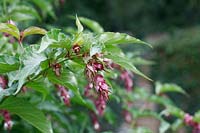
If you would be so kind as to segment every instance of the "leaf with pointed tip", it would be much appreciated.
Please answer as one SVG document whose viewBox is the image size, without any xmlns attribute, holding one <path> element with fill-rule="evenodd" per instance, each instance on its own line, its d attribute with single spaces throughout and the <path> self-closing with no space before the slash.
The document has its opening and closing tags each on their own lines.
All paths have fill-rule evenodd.
<svg viewBox="0 0 200 133">
<path fill-rule="evenodd" d="M 79 17 L 79 20 L 85 25 L 90 28 L 90 29 L 96 33 L 103 33 L 104 31 L 104 30 L 99 23 L 93 20 L 83 17 Z"/>
<path fill-rule="evenodd" d="M 104 33 L 97 35 L 97 39 L 100 40 L 98 41 L 104 43 L 105 45 L 118 44 L 130 44 L 134 43 L 139 44 L 145 44 L 149 46 L 149 47 L 153 47 L 151 45 L 136 38 L 124 33 L 120 33 L 116 32 L 118 33 L 110 32 L 104 32 Z"/>
<path fill-rule="evenodd" d="M 20 34 L 19 30 L 15 25 L 4 23 L 0 23 L 0 32 L 4 32 L 9 34 L 17 38 L 18 40 L 20 38 Z"/>
<path fill-rule="evenodd" d="M 42 52 L 50 46 L 57 47 L 62 47 L 66 48 L 65 47 L 67 48 L 69 44 L 70 46 L 70 41 L 68 37 L 63 33 L 60 32 L 60 29 L 51 29 L 51 31 L 48 31 L 46 35 L 42 37 L 42 39 L 40 47 L 38 51 L 38 53 L 41 53 Z"/>
<path fill-rule="evenodd" d="M 83 27 L 79 20 L 77 16 L 76 17 L 76 25 L 78 29 L 78 34 L 79 34 L 83 31 Z"/>
<path fill-rule="evenodd" d="M 131 71 L 151 81 L 153 81 L 141 72 L 133 65 L 132 65 L 131 61 L 127 58 L 120 56 L 114 55 L 114 56 L 110 54 L 108 55 L 105 56 L 105 57 L 110 59 L 115 63 L 121 66 L 126 69 Z"/>
<path fill-rule="evenodd" d="M 23 33 L 23 38 L 29 35 L 38 34 L 39 34 L 43 35 L 47 33 L 48 32 L 44 29 L 37 27 L 33 26 L 31 27 L 30 27 L 24 30 Z"/>
<path fill-rule="evenodd" d="M 163 97 L 156 95 L 150 95 L 152 96 L 148 97 L 148 100 L 152 102 L 166 106 L 169 105 L 174 105 L 174 104 L 169 98 Z"/>
<path fill-rule="evenodd" d="M 170 114 L 182 119 L 184 119 L 185 112 L 183 111 L 179 108 L 174 106 L 168 105 L 164 111 L 163 110 L 163 114 L 167 113 L 165 114 Z"/>
<path fill-rule="evenodd" d="M 161 84 L 160 82 L 156 82 L 156 89 L 155 87 L 156 94 L 159 94 L 169 92 L 178 92 L 184 94 L 186 94 L 186 92 L 179 86 L 175 84 L 171 84 L 173 83 L 169 84 L 165 83 L 166 84 Z"/>
<path fill-rule="evenodd" d="M 51 128 L 51 123 L 48 121 L 43 113 L 28 102 L 25 100 L 21 98 L 13 97 L 7 97 L 0 105 L 0 109 L 4 109 L 9 111 L 9 112 L 17 115 L 26 121 L 30 124 L 37 128 L 39 130 L 44 133 L 53 133 L 52 126 Z"/>
</svg>

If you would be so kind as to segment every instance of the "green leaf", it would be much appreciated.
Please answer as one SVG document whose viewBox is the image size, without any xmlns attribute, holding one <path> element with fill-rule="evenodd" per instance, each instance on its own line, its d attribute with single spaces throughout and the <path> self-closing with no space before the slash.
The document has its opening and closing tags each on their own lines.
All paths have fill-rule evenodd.
<svg viewBox="0 0 200 133">
<path fill-rule="evenodd" d="M 33 74 L 36 75 L 38 74 L 41 69 L 40 67 L 40 63 L 45 60 L 46 60 L 46 57 L 42 54 L 40 54 L 36 53 L 36 47 L 33 47 L 37 45 L 34 45 L 34 46 L 30 46 L 25 49 L 25 51 L 21 57 L 22 58 L 20 58 L 24 66 L 17 71 L 19 72 L 16 72 L 16 74 L 14 78 L 12 79 L 11 83 L 15 82 L 13 81 L 18 81 L 18 85 L 17 90 L 15 93 L 16 94 L 18 93 L 23 85 L 26 81 L 27 77 Z"/>
<path fill-rule="evenodd" d="M 43 35 L 47 33 L 48 32 L 44 29 L 37 27 L 33 26 L 31 27 L 30 27 L 24 30 L 23 33 L 23 38 L 29 35 L 38 34 L 39 34 Z"/>
<path fill-rule="evenodd" d="M 116 45 L 104 45 L 105 47 L 104 46 L 103 50 L 106 54 L 106 52 L 110 53 L 114 55 L 119 55 L 117 56 L 121 55 L 119 56 L 124 56 L 124 54 L 120 48 L 115 46 Z"/>
<path fill-rule="evenodd" d="M 13 12 L 12 16 L 10 16 L 11 19 L 17 22 L 24 21 L 31 20 L 35 19 L 35 17 L 31 15 L 18 12 L 14 13 Z"/>
<path fill-rule="evenodd" d="M 156 64 L 152 61 L 146 60 L 140 57 L 134 57 L 136 58 L 132 58 L 132 63 L 135 65 L 151 65 Z"/>
<path fill-rule="evenodd" d="M 174 105 L 174 103 L 168 98 L 163 97 L 155 95 L 151 95 L 148 99 L 149 101 L 159 104 L 166 106 L 170 105 Z"/>
<path fill-rule="evenodd" d="M 159 133 L 164 133 L 170 128 L 170 124 L 164 120 L 162 118 L 159 129 Z"/>
<path fill-rule="evenodd" d="M 114 112 L 113 114 L 113 110 L 111 108 L 107 107 L 104 115 L 105 119 L 107 120 L 109 124 L 113 125 L 116 121 L 116 116 Z"/>
<path fill-rule="evenodd" d="M 199 124 L 200 122 L 200 110 L 198 111 L 194 114 L 194 121 L 198 122 Z"/>
<path fill-rule="evenodd" d="M 184 94 L 186 94 L 186 92 L 179 86 L 175 84 L 166 84 L 168 83 L 162 84 L 158 82 L 156 82 L 156 89 L 155 87 L 156 94 L 160 94 L 168 92 L 178 92 Z"/>
<path fill-rule="evenodd" d="M 132 64 L 130 60 L 124 57 L 116 55 L 112 56 L 114 55 L 106 55 L 105 57 L 109 58 L 110 59 L 115 63 L 121 66 L 126 69 L 131 71 L 151 81 L 153 81 L 151 79 L 146 76 L 141 72 L 133 65 Z"/>
<path fill-rule="evenodd" d="M 34 89 L 34 90 L 39 92 L 42 93 L 43 97 L 43 99 L 45 99 L 47 95 L 48 93 L 49 95 L 49 89 L 48 91 L 49 87 L 48 83 L 43 79 L 39 79 L 41 80 L 31 81 L 26 84 L 27 89 L 28 88 Z"/>
<path fill-rule="evenodd" d="M 4 32 L 9 34 L 17 38 L 18 40 L 20 37 L 19 29 L 14 25 L 5 23 L 4 23 L 0 23 L 0 32 Z"/>
<path fill-rule="evenodd" d="M 98 41 L 104 43 L 105 45 L 118 44 L 129 44 L 133 43 L 140 44 L 145 44 L 149 46 L 149 47 L 153 47 L 151 45 L 136 38 L 124 33 L 120 33 L 116 32 L 118 33 L 110 32 L 105 32 L 99 35 L 97 35 L 97 39 L 100 40 Z"/>
<path fill-rule="evenodd" d="M 56 16 L 54 12 L 53 7 L 52 1 L 44 0 L 46 1 L 42 0 L 29 0 L 29 1 L 34 3 L 40 10 L 44 18 L 48 17 L 46 16 L 49 15 L 54 19 L 56 19 Z"/>
<path fill-rule="evenodd" d="M 100 33 L 104 32 L 104 30 L 100 25 L 99 23 L 93 20 L 86 18 L 82 17 L 79 17 L 80 21 L 85 25 L 91 29 L 96 33 Z"/>
<path fill-rule="evenodd" d="M 9 72 L 17 70 L 19 68 L 19 64 L 17 59 L 14 57 L 6 55 L 0 55 L 0 74 Z"/>
<path fill-rule="evenodd" d="M 79 34 L 83 31 L 83 27 L 79 20 L 77 16 L 76 17 L 76 25 L 78 29 L 78 34 Z"/>
<path fill-rule="evenodd" d="M 26 20 L 35 19 L 35 18 L 39 20 L 40 22 L 41 20 L 41 18 L 37 11 L 32 7 L 21 5 L 21 6 L 20 5 L 16 6 L 11 6 L 13 7 L 9 8 L 9 12 L 8 10 L 10 18 L 15 21 L 19 21 Z"/>
<path fill-rule="evenodd" d="M 85 64 L 83 65 L 84 64 L 80 64 L 80 62 L 72 60 L 68 60 L 64 62 L 66 67 L 68 68 L 76 74 L 83 74 L 85 68 Z"/>
<path fill-rule="evenodd" d="M 43 113 L 28 102 L 25 100 L 21 98 L 11 97 L 7 97 L 0 105 L 0 109 L 4 109 L 9 111 L 9 112 L 17 115 L 26 121 L 30 124 L 37 128 L 39 130 L 44 133 L 53 133 L 53 131 L 50 122 L 48 121 Z"/>
<path fill-rule="evenodd" d="M 179 127 L 180 128 L 182 124 L 183 126 L 183 120 L 182 119 L 178 119 L 174 122 L 173 123 L 171 126 L 171 127 L 173 131 L 177 131 Z"/>
<path fill-rule="evenodd" d="M 184 115 L 185 115 L 184 111 L 183 111 L 179 108 L 174 106 L 168 105 L 166 109 L 163 111 L 162 110 L 162 114 L 168 114 L 166 115 L 170 114 L 176 116 L 177 118 L 184 119 Z"/>
<path fill-rule="evenodd" d="M 60 29 L 51 29 L 51 31 L 48 31 L 46 35 L 43 37 L 42 38 L 42 39 L 39 50 L 38 49 L 38 53 L 41 53 L 42 52 L 50 46 L 59 47 L 65 47 L 67 48 L 69 44 L 70 46 L 70 41 L 68 37 L 64 34 L 60 32 Z"/>
<path fill-rule="evenodd" d="M 47 76 L 49 80 L 50 81 L 55 84 L 58 84 L 63 86 L 72 91 L 76 97 L 76 100 L 78 100 L 80 104 L 85 104 L 85 102 L 82 98 L 80 94 L 79 90 L 77 86 L 77 82 L 75 77 L 73 73 L 69 71 L 64 70 L 63 73 L 62 71 L 60 76 L 56 76 L 55 74 L 56 73 L 51 70 L 49 70 L 47 74 Z"/>
</svg>

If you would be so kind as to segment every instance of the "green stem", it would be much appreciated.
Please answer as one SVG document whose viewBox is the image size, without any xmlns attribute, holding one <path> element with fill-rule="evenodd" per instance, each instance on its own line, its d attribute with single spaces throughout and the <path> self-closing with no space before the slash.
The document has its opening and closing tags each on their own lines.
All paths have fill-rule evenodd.
<svg viewBox="0 0 200 133">
<path fill-rule="evenodd" d="M 23 45 L 21 41 L 19 41 L 19 44 L 21 49 L 21 53 L 24 53 L 24 49 Z"/>
</svg>

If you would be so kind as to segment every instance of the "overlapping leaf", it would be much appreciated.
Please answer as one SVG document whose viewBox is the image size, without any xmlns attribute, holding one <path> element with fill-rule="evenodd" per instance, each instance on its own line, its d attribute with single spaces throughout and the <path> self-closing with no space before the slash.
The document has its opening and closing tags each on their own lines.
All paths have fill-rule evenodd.
<svg viewBox="0 0 200 133">
<path fill-rule="evenodd" d="M 60 32 L 60 29 L 52 29 L 51 31 L 47 32 L 47 34 L 43 37 L 42 38 L 42 39 L 39 50 L 38 49 L 38 53 L 41 53 L 42 52 L 50 46 L 59 47 L 61 47 L 68 48 L 69 42 L 70 44 L 70 39 L 64 34 Z"/>
<path fill-rule="evenodd" d="M 48 121 L 43 113 L 28 102 L 23 99 L 14 97 L 9 97 L 3 101 L 0 105 L 0 109 L 4 109 L 9 111 L 10 113 L 18 115 L 20 117 L 35 127 L 39 130 L 44 133 L 53 133 L 52 126 L 51 128 L 51 123 Z"/>
<path fill-rule="evenodd" d="M 16 70 L 15 76 L 11 79 L 13 80 L 8 82 L 11 84 L 15 81 L 19 82 L 18 83 L 18 86 L 16 91 L 15 94 L 17 94 L 20 90 L 23 85 L 26 81 L 27 77 L 33 74 L 37 75 L 36 74 L 40 71 L 40 63 L 45 60 L 46 60 L 46 57 L 42 54 L 40 54 L 36 53 L 35 48 L 33 47 L 29 47 L 25 50 L 26 52 L 20 57 L 22 58 L 20 58 L 23 64 L 23 65 L 17 72 Z"/>
<path fill-rule="evenodd" d="M 4 32 L 9 34 L 17 38 L 18 40 L 20 37 L 20 33 L 18 29 L 15 25 L 6 23 L 0 23 L 0 32 Z"/>
<path fill-rule="evenodd" d="M 121 56 L 114 55 L 108 54 L 110 55 L 104 56 L 106 57 L 112 60 L 113 60 L 113 62 L 119 65 L 128 70 L 132 71 L 137 74 L 149 80 L 152 80 L 146 76 L 141 72 L 133 65 L 132 65 L 131 61 L 127 60 L 129 59 Z"/>
<path fill-rule="evenodd" d="M 18 70 L 19 66 L 19 62 L 18 61 L 15 57 L 7 55 L 0 55 L 0 74 L 9 72 L 13 71 Z"/>
</svg>

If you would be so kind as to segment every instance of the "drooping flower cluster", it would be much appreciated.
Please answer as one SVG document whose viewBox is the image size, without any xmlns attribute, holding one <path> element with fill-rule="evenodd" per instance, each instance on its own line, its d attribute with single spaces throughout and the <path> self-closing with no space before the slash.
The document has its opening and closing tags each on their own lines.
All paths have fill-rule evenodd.
<svg viewBox="0 0 200 133">
<path fill-rule="evenodd" d="M 112 62 L 111 67 L 116 69 L 121 72 L 120 77 L 120 79 L 124 82 L 125 88 L 127 92 L 128 93 L 132 91 L 133 87 L 133 82 L 132 77 L 133 79 L 133 74 L 130 72 L 124 69 L 119 65 L 114 63 L 113 64 Z M 122 116 L 123 114 L 125 120 L 127 123 L 131 123 L 132 119 L 132 114 L 126 109 L 124 109 L 122 113 Z M 132 102 L 128 101 L 125 102 L 127 103 L 125 103 L 129 109 L 130 108 L 132 107 Z"/>
<path fill-rule="evenodd" d="M 86 66 L 85 73 L 89 82 L 93 82 L 96 75 L 97 75 L 98 71 L 104 70 L 103 64 L 100 62 L 96 61 L 96 59 L 90 59 L 87 64 Z"/>
<path fill-rule="evenodd" d="M 120 77 L 123 82 L 124 80 L 125 87 L 127 91 L 128 92 L 132 91 L 133 86 L 133 82 L 132 77 L 133 79 L 133 74 L 126 70 L 124 70 L 123 72 L 122 70 Z"/>
<path fill-rule="evenodd" d="M 60 85 L 55 85 L 57 89 L 58 95 L 65 104 L 66 106 L 70 106 L 70 97 L 69 93 L 65 87 Z"/>
<path fill-rule="evenodd" d="M 3 89 L 5 89 L 8 83 L 7 79 L 3 76 L 0 76 L 0 87 Z"/>
<path fill-rule="evenodd" d="M 93 58 L 89 60 L 86 66 L 85 73 L 89 82 L 89 83 L 85 90 L 85 94 L 88 98 L 89 94 L 89 90 L 90 90 L 94 87 L 98 93 L 97 99 L 91 96 L 90 95 L 90 99 L 92 99 L 95 104 L 96 107 L 99 114 L 99 115 L 103 115 L 103 113 L 105 109 L 106 105 L 106 101 L 108 100 L 109 87 L 106 82 L 103 76 L 97 72 L 104 70 L 104 66 L 103 63 L 98 60 L 98 58 L 102 58 L 104 56 L 101 54 L 96 54 Z"/>
<path fill-rule="evenodd" d="M 97 116 L 94 112 L 91 112 L 90 115 L 93 125 L 94 129 L 97 131 L 101 130 L 100 129 L 100 126 Z"/>
<path fill-rule="evenodd" d="M 0 112 L 4 119 L 4 127 L 6 130 L 10 130 L 12 127 L 13 123 L 11 119 L 10 114 L 7 110 L 0 110 Z M 0 86 L 2 89 L 6 89 L 8 83 L 7 79 L 3 76 L 0 76 Z"/>
<path fill-rule="evenodd" d="M 124 116 L 124 120 L 128 123 L 131 123 L 132 121 L 132 114 L 127 110 L 123 110 L 122 115 Z"/>
<path fill-rule="evenodd" d="M 193 133 L 200 133 L 200 123 L 198 123 L 193 120 L 193 116 L 189 115 L 191 114 L 186 113 L 184 117 L 184 123 L 189 126 L 192 126 L 193 128 Z"/>
<path fill-rule="evenodd" d="M 106 107 L 106 102 L 108 99 L 109 88 L 105 81 L 106 80 L 104 80 L 102 75 L 97 75 L 95 78 L 94 82 L 94 86 L 91 82 L 85 89 L 85 96 L 86 96 L 91 99 L 94 103 L 98 112 L 99 115 L 102 116 Z M 92 94 L 91 96 L 90 91 L 93 87 L 93 85 L 98 93 L 96 98 L 94 94 Z"/>
<path fill-rule="evenodd" d="M 94 79 L 94 83 L 97 93 L 98 91 L 100 95 L 103 99 L 108 100 L 109 86 L 107 85 L 103 76 L 99 74 L 97 74 Z"/>
<path fill-rule="evenodd" d="M 12 130 L 11 129 L 13 125 L 13 123 L 11 119 L 10 114 L 7 110 L 0 110 L 0 112 L 2 115 L 4 119 L 4 129 L 8 130 Z"/>
<path fill-rule="evenodd" d="M 110 66 L 109 62 L 104 61 L 103 56 L 103 54 L 97 54 L 93 56 L 91 60 L 90 58 L 87 62 L 85 70 L 85 74 L 87 78 L 89 83 L 88 84 L 85 88 L 85 96 L 91 99 L 94 103 L 96 107 L 98 114 L 98 115 L 102 116 L 106 107 L 106 103 L 109 97 L 108 95 L 109 91 L 109 87 L 106 82 L 103 75 L 98 72 L 105 70 L 104 69 L 106 68 L 104 67 L 109 68 L 108 66 Z M 92 111 L 91 116 L 92 122 L 94 126 L 94 129 L 98 131 L 100 129 L 100 125 L 98 121 L 97 116 L 94 111 L 93 113 Z M 90 92 L 95 91 L 91 89 L 94 88 L 97 93 L 92 93 Z M 101 60 L 98 59 L 101 58 Z"/>
</svg>

